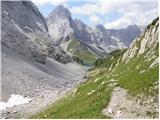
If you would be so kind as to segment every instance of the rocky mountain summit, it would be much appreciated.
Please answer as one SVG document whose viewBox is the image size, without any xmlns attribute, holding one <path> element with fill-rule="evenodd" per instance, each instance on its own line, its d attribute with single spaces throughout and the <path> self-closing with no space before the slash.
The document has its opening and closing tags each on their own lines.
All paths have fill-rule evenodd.
<svg viewBox="0 0 160 120">
<path fill-rule="evenodd" d="M 14 50 L 20 54 L 26 57 L 27 59 L 34 60 L 41 63 L 45 63 L 46 57 L 51 57 L 57 60 L 58 61 L 66 63 L 68 60 L 69 62 L 69 56 L 58 46 L 56 46 L 49 34 L 47 24 L 44 17 L 43 16 L 32 2 L 28 1 L 18 1 L 14 2 L 10 1 L 3 1 L 2 3 L 1 1 L 2 9 L 2 15 L 1 13 L 2 21 L 2 45 L 6 47 L 10 48 Z"/>
<path fill-rule="evenodd" d="M 66 41 L 69 40 L 73 33 L 73 21 L 71 15 L 72 14 L 68 11 L 69 10 L 65 8 L 61 5 L 59 6 L 52 11 L 47 18 L 48 28 L 49 26 L 49 32 L 50 34 L 54 39 L 57 43 L 57 44 L 61 43 L 62 40 Z"/>
</svg>

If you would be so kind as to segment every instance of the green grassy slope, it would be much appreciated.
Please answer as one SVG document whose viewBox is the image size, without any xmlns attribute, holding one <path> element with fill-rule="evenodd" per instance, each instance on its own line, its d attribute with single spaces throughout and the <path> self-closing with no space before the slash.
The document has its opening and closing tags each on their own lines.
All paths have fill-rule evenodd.
<svg viewBox="0 0 160 120">
<path fill-rule="evenodd" d="M 114 60 L 111 59 L 107 60 L 108 62 L 98 61 L 95 63 L 98 65 L 96 66 L 101 68 L 101 71 L 110 72 L 109 74 L 111 78 L 111 76 L 116 80 L 117 84 L 123 88 L 127 89 L 130 94 L 133 95 L 133 96 L 143 92 L 144 94 L 148 95 L 157 94 L 158 90 L 159 89 L 153 90 L 151 90 L 154 85 L 154 83 L 158 81 L 159 77 L 158 75 L 159 73 L 159 68 L 158 64 L 153 67 L 154 68 L 149 68 L 149 66 L 153 63 L 155 59 L 154 58 L 149 61 L 147 61 L 145 57 L 146 52 L 138 57 L 131 59 L 128 63 L 122 62 L 119 64 L 116 63 L 115 58 L 118 56 L 115 56 Z M 158 56 L 158 50 L 156 50 L 156 56 Z M 105 69 L 105 67 L 109 68 L 113 68 L 111 70 L 107 69 Z M 118 58 L 119 61 L 121 61 L 121 58 Z M 103 67 L 104 65 L 104 69 Z"/>
<path fill-rule="evenodd" d="M 96 60 L 97 56 L 95 54 L 88 50 L 88 48 L 87 48 L 81 43 L 79 42 L 81 41 L 76 40 L 72 40 L 69 44 L 67 48 L 68 51 L 74 55 L 77 61 L 81 61 L 81 63 L 86 64 L 91 64 Z"/>
</svg>

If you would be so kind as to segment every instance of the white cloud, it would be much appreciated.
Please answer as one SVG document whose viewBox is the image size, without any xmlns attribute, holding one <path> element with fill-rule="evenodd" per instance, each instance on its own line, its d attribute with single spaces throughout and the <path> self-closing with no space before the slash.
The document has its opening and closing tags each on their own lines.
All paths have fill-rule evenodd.
<svg viewBox="0 0 160 120">
<path fill-rule="evenodd" d="M 113 8 L 113 3 L 108 4 L 104 4 L 100 2 L 96 3 L 87 3 L 81 6 L 75 6 L 71 8 L 70 7 L 70 11 L 74 14 L 86 15 L 86 16 L 90 15 L 99 14 L 103 14 L 103 15 L 111 11 L 114 7 Z"/>
<path fill-rule="evenodd" d="M 94 3 L 87 3 L 80 6 L 75 6 L 71 8 L 70 9 L 73 15 L 74 14 L 88 16 L 90 21 L 92 21 L 95 23 L 101 22 L 104 20 L 101 20 L 95 16 L 95 14 L 100 15 L 107 16 L 107 15 L 112 13 L 113 15 L 111 16 L 117 16 L 117 15 L 111 12 L 116 11 L 117 11 L 118 16 L 121 16 L 119 18 L 109 23 L 107 22 L 105 23 L 105 27 L 108 28 L 123 28 L 133 24 L 141 25 L 143 26 L 149 24 L 154 18 L 158 16 L 158 2 L 155 0 L 151 1 L 152 0 L 142 0 L 143 2 L 143 3 L 139 2 L 133 2 L 133 0 L 129 0 L 128 2 L 114 2 L 117 0 L 112 0 L 112 2 L 108 0 L 100 0 L 100 2 Z M 151 2 L 144 2 L 145 1 L 149 1 Z M 121 0 L 119 1 L 123 1 L 125 0 Z M 109 17 L 108 19 L 110 19 Z"/>
<path fill-rule="evenodd" d="M 113 28 L 118 29 L 123 28 L 131 24 L 131 21 L 129 19 L 125 18 L 121 18 L 115 21 L 110 23 L 106 23 L 105 25 L 106 29 L 110 29 Z"/>
<path fill-rule="evenodd" d="M 142 26 L 149 24 L 152 20 L 158 16 L 158 7 L 154 6 L 151 7 L 147 6 L 142 6 L 137 4 L 133 5 L 134 4 L 130 5 L 127 9 L 127 7 L 124 9 L 119 9 L 119 13 L 123 15 L 118 19 L 112 22 L 106 23 L 105 22 L 105 26 L 108 30 L 108 28 L 114 28 L 118 29 L 128 27 L 126 26 L 136 24 Z"/>
<path fill-rule="evenodd" d="M 96 24 L 101 23 L 102 22 L 100 18 L 98 16 L 94 15 L 92 15 L 89 19 L 90 21 Z"/>
<path fill-rule="evenodd" d="M 94 3 L 87 2 L 87 3 L 80 6 L 74 6 L 70 8 L 70 11 L 74 14 L 84 15 L 88 16 L 89 15 L 100 14 L 104 15 L 113 11 L 114 10 L 121 12 L 128 10 L 147 9 L 145 10 L 152 9 L 153 9 L 156 3 L 157 4 L 158 4 L 158 0 L 157 2 L 152 2 L 156 0 L 154 0 L 151 2 L 147 2 L 143 3 L 139 2 L 136 3 L 131 0 L 127 0 L 128 1 L 132 1 L 132 2 L 113 2 L 118 0 L 112 0 L 112 3 L 111 0 L 101 0 L 98 2 L 92 2 Z M 119 0 L 122 1 L 126 1 L 126 0 Z M 148 0 L 144 0 L 146 1 Z"/>
</svg>

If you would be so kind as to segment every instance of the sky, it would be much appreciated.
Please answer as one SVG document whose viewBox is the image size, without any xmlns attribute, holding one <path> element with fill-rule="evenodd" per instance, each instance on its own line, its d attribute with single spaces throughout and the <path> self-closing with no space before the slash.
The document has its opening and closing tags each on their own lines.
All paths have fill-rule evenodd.
<svg viewBox="0 0 160 120">
<path fill-rule="evenodd" d="M 47 17 L 49 13 L 53 11 L 57 6 L 61 4 L 65 6 L 65 7 L 69 9 L 72 15 L 73 19 L 79 19 L 83 21 L 86 24 L 93 27 L 94 26 L 98 24 L 100 24 L 104 25 L 106 29 L 112 29 L 110 28 L 119 29 L 124 28 L 128 26 L 129 25 L 133 25 L 135 24 L 141 26 L 145 26 L 147 25 L 154 19 L 159 15 L 158 12 L 159 8 L 158 7 L 158 0 L 32 0 L 36 5 L 42 14 L 46 17 Z"/>
</svg>

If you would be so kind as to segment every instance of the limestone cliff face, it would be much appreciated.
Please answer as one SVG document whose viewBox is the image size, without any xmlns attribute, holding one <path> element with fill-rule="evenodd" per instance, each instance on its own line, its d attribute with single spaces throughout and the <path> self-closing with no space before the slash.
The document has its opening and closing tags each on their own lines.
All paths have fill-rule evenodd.
<svg viewBox="0 0 160 120">
<path fill-rule="evenodd" d="M 146 57 L 146 59 L 149 59 L 156 58 L 155 52 L 156 54 L 156 50 L 158 47 L 158 43 L 159 43 L 158 39 L 159 31 L 158 26 L 159 28 L 159 18 L 155 19 L 150 25 L 149 24 L 142 34 L 134 40 L 125 54 L 124 53 L 123 60 L 129 61 L 132 58 L 136 56 L 142 55 L 143 54 L 147 52 Z"/>
</svg>

